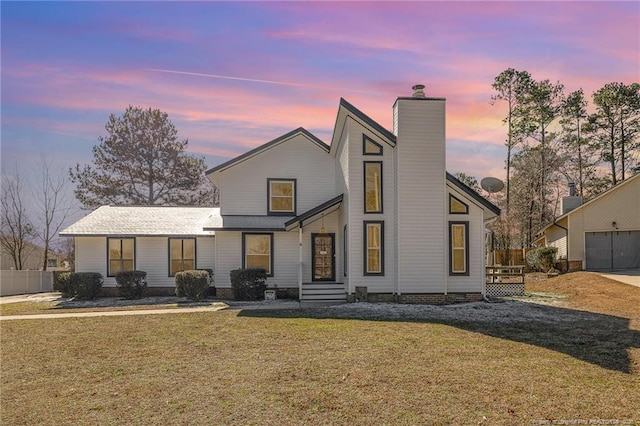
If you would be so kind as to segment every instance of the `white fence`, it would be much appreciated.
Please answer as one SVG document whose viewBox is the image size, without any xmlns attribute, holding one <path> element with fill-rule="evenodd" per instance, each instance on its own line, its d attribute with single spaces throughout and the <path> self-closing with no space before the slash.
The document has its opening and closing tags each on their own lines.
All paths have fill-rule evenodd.
<svg viewBox="0 0 640 426">
<path fill-rule="evenodd" d="M 53 273 L 49 271 L 41 271 L 5 270 L 0 270 L 0 296 L 4 296 L 45 292 L 51 292 L 53 288 Z"/>
</svg>

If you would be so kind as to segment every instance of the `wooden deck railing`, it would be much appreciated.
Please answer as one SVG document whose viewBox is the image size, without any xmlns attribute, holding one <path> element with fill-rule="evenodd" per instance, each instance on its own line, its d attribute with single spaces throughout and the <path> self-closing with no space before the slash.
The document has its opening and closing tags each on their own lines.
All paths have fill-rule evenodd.
<svg viewBox="0 0 640 426">
<path fill-rule="evenodd" d="M 525 280 L 524 265 L 510 266 L 493 265 L 493 266 L 486 266 L 486 284 L 498 284 L 502 283 L 507 284 L 524 284 Z"/>
</svg>

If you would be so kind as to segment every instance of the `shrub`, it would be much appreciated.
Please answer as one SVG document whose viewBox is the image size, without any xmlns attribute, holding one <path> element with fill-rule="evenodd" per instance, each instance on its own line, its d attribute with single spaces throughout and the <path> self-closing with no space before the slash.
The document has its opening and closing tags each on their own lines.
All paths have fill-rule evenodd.
<svg viewBox="0 0 640 426">
<path fill-rule="evenodd" d="M 77 272 L 70 275 L 70 285 L 72 288 L 75 297 L 86 300 L 92 300 L 102 292 L 103 277 L 100 273 L 90 272 Z"/>
<path fill-rule="evenodd" d="M 207 291 L 210 284 L 210 274 L 205 270 L 190 270 L 176 273 L 175 277 L 176 295 L 179 297 L 185 297 L 194 301 L 198 301 L 206 297 Z"/>
<path fill-rule="evenodd" d="M 547 247 L 542 247 L 531 250 L 526 254 L 526 261 L 529 267 L 533 270 L 537 271 L 546 272 L 553 268 L 556 261 L 557 247 L 549 246 L 545 246 Z"/>
<path fill-rule="evenodd" d="M 237 269 L 230 271 L 230 276 L 233 296 L 235 300 L 264 300 L 264 293 L 267 287 L 266 281 L 267 277 L 265 269 Z"/>
<path fill-rule="evenodd" d="M 116 284 L 120 296 L 126 299 L 137 299 L 142 298 L 147 289 L 146 272 L 142 271 L 121 271 L 115 274 Z"/>
<path fill-rule="evenodd" d="M 67 298 L 75 296 L 75 292 L 71 284 L 71 273 L 67 272 L 62 272 L 56 271 L 53 275 L 53 290 L 61 292 L 63 297 Z"/>
</svg>

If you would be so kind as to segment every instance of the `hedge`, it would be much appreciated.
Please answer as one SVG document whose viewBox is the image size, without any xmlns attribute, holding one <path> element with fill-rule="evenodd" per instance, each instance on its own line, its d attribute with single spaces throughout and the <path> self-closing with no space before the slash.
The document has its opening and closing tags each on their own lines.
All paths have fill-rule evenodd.
<svg viewBox="0 0 640 426">
<path fill-rule="evenodd" d="M 555 263 L 556 263 L 557 247 L 549 246 L 541 247 L 528 251 L 526 255 L 526 261 L 529 267 L 534 271 L 547 272 L 553 268 Z"/>
<path fill-rule="evenodd" d="M 115 274 L 116 285 L 120 296 L 126 299 L 138 299 L 143 297 L 147 289 L 146 271 L 121 271 Z"/>
<path fill-rule="evenodd" d="M 206 297 L 211 281 L 211 276 L 207 270 L 189 270 L 176 273 L 175 277 L 176 295 L 179 297 L 185 297 L 194 301 L 198 301 Z"/>
<path fill-rule="evenodd" d="M 266 280 L 267 276 L 265 269 L 237 269 L 230 271 L 230 275 L 232 291 L 235 300 L 241 300 L 245 301 L 256 300 L 264 300 L 264 293 L 267 288 Z"/>
</svg>

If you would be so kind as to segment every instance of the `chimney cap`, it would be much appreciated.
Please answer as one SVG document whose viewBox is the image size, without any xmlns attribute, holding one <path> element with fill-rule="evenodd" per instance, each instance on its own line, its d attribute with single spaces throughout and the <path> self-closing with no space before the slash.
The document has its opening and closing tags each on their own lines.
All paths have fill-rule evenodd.
<svg viewBox="0 0 640 426">
<path fill-rule="evenodd" d="M 425 98 L 425 94 L 424 91 L 425 85 L 421 84 L 417 84 L 413 86 L 412 85 L 412 90 L 414 90 L 413 97 L 416 98 Z"/>
</svg>

